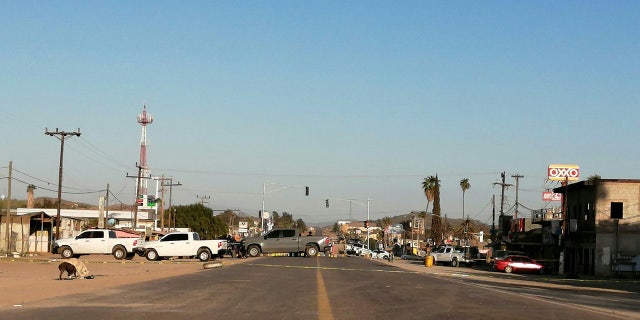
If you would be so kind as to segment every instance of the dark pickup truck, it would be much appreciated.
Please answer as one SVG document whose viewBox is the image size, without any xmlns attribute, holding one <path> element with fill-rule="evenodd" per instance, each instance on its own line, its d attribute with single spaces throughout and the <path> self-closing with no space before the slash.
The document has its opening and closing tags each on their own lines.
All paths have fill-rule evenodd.
<svg viewBox="0 0 640 320">
<path fill-rule="evenodd" d="M 252 257 L 258 256 L 262 253 L 303 253 L 309 257 L 313 257 L 329 248 L 331 244 L 328 237 L 318 236 L 300 236 L 295 229 L 275 229 L 261 236 L 247 238 L 243 241 L 244 247 L 248 255 Z"/>
</svg>

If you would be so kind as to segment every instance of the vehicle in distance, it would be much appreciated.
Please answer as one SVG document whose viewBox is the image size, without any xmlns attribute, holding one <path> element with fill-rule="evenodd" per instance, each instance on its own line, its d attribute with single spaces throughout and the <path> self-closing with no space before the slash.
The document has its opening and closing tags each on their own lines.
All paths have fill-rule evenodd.
<svg viewBox="0 0 640 320">
<path fill-rule="evenodd" d="M 388 252 L 384 250 L 378 250 L 380 249 L 371 251 L 371 258 L 374 259 L 384 259 L 389 261 L 391 258 L 391 254 Z"/>
<path fill-rule="evenodd" d="M 114 230 L 104 229 L 90 229 L 82 232 L 77 236 L 73 238 L 58 239 L 54 242 L 52 251 L 59 254 L 64 258 L 68 258 L 77 257 L 81 255 L 94 254 L 112 254 L 116 259 L 121 260 L 125 258 L 131 259 L 135 254 L 135 248 L 145 242 L 143 237 L 133 234 Z"/>
<path fill-rule="evenodd" d="M 503 271 L 507 273 L 518 272 L 525 272 L 544 273 L 544 266 L 529 257 L 517 255 L 511 255 L 499 260 L 496 260 L 493 266 L 493 269 L 499 271 Z"/>
<path fill-rule="evenodd" d="M 244 247 L 247 253 L 251 257 L 256 257 L 263 253 L 295 253 L 293 254 L 303 253 L 309 257 L 313 257 L 317 256 L 319 252 L 325 252 L 331 245 L 330 238 L 322 236 L 302 236 L 297 233 L 295 229 L 274 229 L 264 235 L 246 238 L 243 242 Z"/>
<path fill-rule="evenodd" d="M 155 241 L 149 241 L 136 248 L 137 253 L 141 256 L 145 256 L 147 260 L 154 261 L 164 258 L 175 257 L 195 257 L 204 262 L 208 261 L 211 259 L 222 258 L 227 249 L 227 240 L 200 240 L 199 234 L 195 232 L 174 232 L 166 235 Z"/>
<path fill-rule="evenodd" d="M 470 247 L 446 246 L 442 246 L 428 254 L 434 258 L 434 264 L 441 263 L 448 264 L 453 267 L 458 267 L 462 263 L 469 265 L 473 264 L 475 261 L 471 256 Z"/>
</svg>

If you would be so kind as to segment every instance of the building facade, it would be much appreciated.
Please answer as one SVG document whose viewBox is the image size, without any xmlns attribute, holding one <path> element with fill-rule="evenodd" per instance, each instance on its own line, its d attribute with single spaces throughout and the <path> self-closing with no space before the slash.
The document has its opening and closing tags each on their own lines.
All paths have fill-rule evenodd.
<svg viewBox="0 0 640 320">
<path fill-rule="evenodd" d="M 580 275 L 611 276 L 627 271 L 634 271 L 637 267 L 640 251 L 640 180 L 630 179 L 593 179 L 595 180 L 582 181 L 554 189 L 555 192 L 564 194 L 563 209 L 566 213 L 562 215 L 560 240 L 561 256 L 560 273 Z"/>
</svg>

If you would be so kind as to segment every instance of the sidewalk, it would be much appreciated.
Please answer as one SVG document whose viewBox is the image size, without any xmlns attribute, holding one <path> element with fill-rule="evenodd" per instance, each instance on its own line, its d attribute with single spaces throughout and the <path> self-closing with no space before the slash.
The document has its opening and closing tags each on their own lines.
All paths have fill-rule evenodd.
<svg viewBox="0 0 640 320">
<path fill-rule="evenodd" d="M 371 259 L 381 263 L 394 266 L 406 270 L 430 275 L 432 276 L 454 278 L 494 283 L 498 288 L 501 284 L 508 285 L 535 286 L 540 287 L 564 289 L 570 289 L 593 290 L 605 292 L 617 292 L 640 293 L 640 280 L 636 279 L 620 279 L 616 278 L 608 279 L 602 279 L 593 277 L 580 279 L 569 279 L 556 275 L 545 275 L 514 273 L 510 274 L 492 271 L 488 265 L 478 265 L 471 267 L 464 266 L 456 267 L 437 265 L 430 267 L 426 267 L 423 261 L 404 260 L 396 258 L 391 262 L 384 260 Z"/>
</svg>

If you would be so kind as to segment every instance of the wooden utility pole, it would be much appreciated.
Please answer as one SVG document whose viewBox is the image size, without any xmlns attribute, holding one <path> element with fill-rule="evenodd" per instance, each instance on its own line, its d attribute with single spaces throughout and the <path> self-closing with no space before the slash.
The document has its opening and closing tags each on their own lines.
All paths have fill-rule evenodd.
<svg viewBox="0 0 640 320">
<path fill-rule="evenodd" d="M 136 176 L 131 176 L 127 173 L 126 177 L 131 178 L 136 178 L 136 194 L 134 202 L 134 213 L 133 224 L 132 228 L 135 230 L 137 228 L 138 214 L 138 200 L 140 196 L 140 187 L 141 183 L 140 182 L 142 178 L 141 176 L 143 167 L 137 163 L 136 162 L 136 167 L 138 170 L 138 172 Z"/>
<path fill-rule="evenodd" d="M 515 206 L 515 210 L 514 219 L 518 219 L 518 214 L 519 204 L 518 200 L 519 186 L 519 178 L 524 178 L 524 176 L 522 175 L 517 174 L 511 176 L 516 179 L 516 191 Z"/>
<path fill-rule="evenodd" d="M 81 135 L 79 127 L 77 132 L 70 132 L 60 131 L 56 128 L 56 132 L 50 132 L 45 127 L 45 134 L 51 136 L 56 136 L 61 142 L 59 169 L 58 195 L 57 213 L 56 216 L 56 234 L 55 236 L 56 240 L 60 238 L 59 232 L 60 224 L 61 198 L 62 188 L 63 166 L 64 144 L 65 138 L 68 136 L 79 136 Z"/>
<path fill-rule="evenodd" d="M 178 181 L 175 185 L 173 182 L 173 177 L 171 178 L 166 179 L 170 181 L 170 183 L 168 184 L 163 184 L 163 186 L 168 186 L 169 188 L 169 202 L 168 229 L 172 228 L 171 227 L 171 221 L 172 221 L 171 217 L 172 213 L 172 209 L 173 209 L 173 213 L 174 217 L 173 219 L 174 223 L 174 229 L 175 227 L 175 209 L 172 208 L 172 189 L 173 186 L 179 186 L 183 185 L 179 182 Z"/>
<path fill-rule="evenodd" d="M 502 172 L 501 175 L 501 183 L 492 183 L 495 185 L 500 185 L 501 187 L 501 194 L 500 213 L 501 218 L 504 214 L 504 199 L 505 189 L 510 186 L 513 186 L 510 184 L 505 183 L 505 172 Z"/>
<path fill-rule="evenodd" d="M 8 190 L 6 206 L 6 231 L 7 245 L 6 249 L 8 254 L 12 251 L 11 249 L 10 242 L 10 238 L 12 230 L 11 216 L 10 212 L 11 204 L 11 192 L 12 170 L 12 161 L 9 162 L 8 173 Z"/>
</svg>

